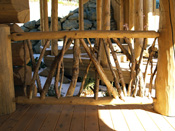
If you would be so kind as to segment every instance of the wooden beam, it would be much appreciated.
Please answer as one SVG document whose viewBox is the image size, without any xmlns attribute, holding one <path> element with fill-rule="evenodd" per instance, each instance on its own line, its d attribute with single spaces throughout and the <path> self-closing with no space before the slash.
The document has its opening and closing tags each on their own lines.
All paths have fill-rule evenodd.
<svg viewBox="0 0 175 131">
<path fill-rule="evenodd" d="M 43 5 L 43 0 L 40 0 L 40 31 L 43 32 L 44 30 L 44 14 L 43 7 L 44 3 Z M 45 42 L 44 40 L 41 40 L 41 45 L 44 46 Z"/>
<path fill-rule="evenodd" d="M 8 36 L 10 33 L 10 27 L 9 27 L 6 25 L 0 25 L 0 47 L 4 47 L 2 48 L 0 48 L 0 61 L 1 59 L 0 66 L 0 101 L 0 115 L 7 114 L 14 112 L 16 109 L 15 101 L 14 103 L 13 100 L 15 97 L 14 88 L 13 75 L 12 60 L 11 43 L 10 38 L 9 40 Z"/>
<path fill-rule="evenodd" d="M 30 0 L 12 0 L 4 1 L 6 0 L 1 0 L 0 3 L 0 23 L 25 23 L 29 21 L 30 19 L 29 1 Z"/>
<path fill-rule="evenodd" d="M 52 31 L 58 31 L 58 0 L 52 0 L 52 16 L 51 25 Z M 51 42 L 51 55 L 57 56 L 56 55 L 58 54 L 58 39 L 53 39 Z"/>
<path fill-rule="evenodd" d="M 146 98 L 135 97 L 137 98 L 130 97 L 126 97 L 125 99 L 125 102 L 119 99 L 115 99 L 111 97 L 101 97 L 97 100 L 94 99 L 89 97 L 62 97 L 58 99 L 54 97 L 47 97 L 43 100 L 42 101 L 39 97 L 35 97 L 32 99 L 31 100 L 26 97 L 20 96 L 22 97 L 17 97 L 15 100 L 16 103 L 21 104 L 61 104 L 78 105 L 115 105 L 132 104 L 152 104 L 154 100 Z"/>
<path fill-rule="evenodd" d="M 129 0 L 129 30 L 134 30 L 134 22 L 135 8 L 135 3 L 134 5 L 135 0 Z"/>
<path fill-rule="evenodd" d="M 50 39 L 60 39 L 65 37 L 63 36 L 68 36 L 66 37 L 75 39 L 84 38 L 125 38 L 123 37 L 132 38 L 154 38 L 159 37 L 159 33 L 154 31 L 58 31 L 56 32 L 30 32 L 18 33 L 14 33 L 10 35 L 9 35 L 12 40 L 17 41 L 29 39 L 32 40 Z"/>
<path fill-rule="evenodd" d="M 160 0 L 160 8 L 161 6 L 160 13 L 160 21 L 159 28 L 160 36 L 158 40 L 159 46 L 158 66 L 157 67 L 157 75 L 155 84 L 156 90 L 156 100 L 158 100 L 154 103 L 154 107 L 155 111 L 161 114 L 168 116 L 175 116 L 175 79 L 175 53 L 174 45 L 175 41 L 175 33 L 174 35 L 175 29 L 175 1 L 173 0 Z"/>
</svg>

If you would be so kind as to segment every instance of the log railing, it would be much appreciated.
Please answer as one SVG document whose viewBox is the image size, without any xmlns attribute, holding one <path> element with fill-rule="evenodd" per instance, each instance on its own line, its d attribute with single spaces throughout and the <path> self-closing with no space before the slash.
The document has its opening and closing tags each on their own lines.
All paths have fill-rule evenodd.
<svg viewBox="0 0 175 131">
<path fill-rule="evenodd" d="M 44 99 L 43 101 L 48 98 L 45 98 L 47 92 L 50 86 L 51 82 L 52 79 L 57 69 L 57 75 L 59 73 L 63 59 L 63 57 L 65 53 L 68 49 L 73 40 L 79 39 L 81 44 L 84 48 L 93 64 L 94 64 L 96 70 L 101 79 L 105 84 L 107 88 L 109 93 L 111 93 L 114 98 L 118 98 L 125 99 L 122 94 L 127 95 L 125 87 L 121 88 L 119 84 L 120 81 L 124 87 L 125 86 L 125 82 L 124 84 L 123 81 L 116 80 L 115 83 L 119 86 L 115 86 L 118 88 L 114 88 L 108 79 L 100 63 L 94 54 L 95 50 L 93 51 L 87 44 L 84 39 L 93 38 L 99 38 L 100 40 L 104 45 L 105 48 L 108 43 L 113 54 L 113 56 L 116 62 L 117 62 L 117 57 L 115 57 L 114 51 L 112 48 L 111 39 L 109 38 L 113 38 L 114 42 L 118 40 L 115 38 L 125 38 L 127 42 L 127 38 L 155 38 L 159 37 L 159 33 L 154 31 L 60 31 L 56 32 L 40 32 L 20 33 L 16 33 L 12 34 L 9 36 L 12 40 L 16 41 L 23 40 L 27 40 L 29 45 L 30 44 L 29 40 L 50 39 L 49 40 L 54 39 L 58 39 L 65 38 L 64 40 L 64 44 L 62 50 L 55 58 L 51 66 L 51 69 L 48 77 L 43 88 L 39 87 L 39 90 L 41 95 L 41 99 Z M 34 75 L 31 82 L 30 89 L 29 99 L 32 99 L 33 95 L 32 93 L 33 85 L 34 81 L 38 79 L 37 77 L 39 65 L 39 61 L 36 66 L 35 69 Z M 117 64 L 116 66 L 120 80 L 123 79 L 121 73 L 120 66 Z M 60 99 L 60 93 L 57 88 L 59 87 L 55 86 L 55 90 L 57 94 L 56 98 Z M 44 55 L 45 51 L 45 48 L 43 48 L 39 60 L 40 60 L 41 60 Z M 47 47 L 48 44 L 48 40 L 44 46 Z M 127 56 L 130 57 L 133 55 L 128 54 L 128 52 L 125 53 L 129 55 Z M 21 98 L 16 100 L 18 101 L 16 102 L 22 101 Z M 119 41 L 117 44 L 121 46 L 122 48 L 122 46 Z M 57 81 L 58 84 L 58 80 L 57 77 L 55 81 Z M 108 60 L 109 65 L 110 65 L 110 61 Z M 114 77 L 114 79 L 119 79 L 115 77 Z M 60 100 L 64 101 L 63 98 Z M 112 70 L 111 68 L 111 72 L 113 72 Z M 96 93 L 98 92 L 94 92 L 94 94 Z M 115 74 L 112 75 L 115 76 Z M 68 101 L 71 102 L 71 100 Z M 133 77 L 132 80 L 133 82 Z"/>
</svg>

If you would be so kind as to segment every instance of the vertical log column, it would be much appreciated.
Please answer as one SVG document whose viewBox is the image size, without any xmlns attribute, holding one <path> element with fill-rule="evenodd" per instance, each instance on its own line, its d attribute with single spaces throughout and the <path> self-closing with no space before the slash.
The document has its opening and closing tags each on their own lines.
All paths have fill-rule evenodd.
<svg viewBox="0 0 175 131">
<path fill-rule="evenodd" d="M 105 30 L 110 30 L 110 0 L 103 0 L 102 5 L 103 9 L 102 7 L 103 11 L 102 9 L 102 20 L 103 18 L 102 29 Z M 101 63 L 103 67 L 108 67 L 108 65 L 107 58 L 105 54 L 105 50 L 103 46 L 102 45 L 101 54 L 102 52 L 101 57 Z M 108 49 L 109 51 L 109 47 L 107 47 Z"/>
<path fill-rule="evenodd" d="M 43 33 L 44 29 L 44 15 L 43 4 L 43 0 L 40 0 L 40 31 L 42 31 Z M 41 44 L 43 47 L 45 43 L 45 41 L 44 40 L 40 40 L 42 41 Z"/>
<path fill-rule="evenodd" d="M 120 0 L 120 30 L 123 30 L 124 22 L 124 0 Z M 123 43 L 123 38 L 122 39 L 121 37 L 120 42 Z"/>
<path fill-rule="evenodd" d="M 135 0 L 135 30 L 138 31 L 143 31 L 143 0 Z M 142 49 L 143 43 L 143 38 L 138 38 L 136 39 L 135 40 L 134 48 L 135 54 L 136 61 L 137 60 L 139 60 L 139 57 Z"/>
<path fill-rule="evenodd" d="M 51 23 L 52 31 L 58 31 L 58 0 L 52 0 L 52 18 L 51 22 L 52 24 Z M 51 55 L 55 55 L 54 56 L 58 55 L 58 40 L 57 39 L 53 39 L 51 43 Z"/>
<path fill-rule="evenodd" d="M 156 96 L 157 100 L 154 104 L 154 109 L 161 114 L 168 116 L 175 116 L 175 68 L 175 53 L 174 49 L 175 45 L 175 7 L 175 1 L 173 0 L 160 0 L 160 21 L 159 28 L 160 36 L 158 41 L 159 45 L 158 68 L 157 66 L 157 68 L 156 87 Z"/>
<path fill-rule="evenodd" d="M 44 29 L 44 31 L 49 31 L 48 22 L 48 4 L 47 0 L 43 0 L 43 13 L 44 19 L 43 17 L 44 21 L 44 25 L 43 23 Z M 51 45 L 48 45 L 48 49 L 50 46 Z M 45 44 L 45 43 L 46 42 L 42 43 Z M 44 45 L 43 44 L 43 46 L 44 46 Z"/>
<path fill-rule="evenodd" d="M 12 58 L 11 45 L 11 41 L 8 37 L 9 34 L 10 36 L 10 28 L 6 25 L 0 25 L 0 60 L 0 95 L 0 115 L 4 114 L 8 114 L 13 112 L 17 109 L 16 108 L 15 102 L 12 101 L 15 99 L 14 88 L 13 74 L 12 63 Z"/>
<path fill-rule="evenodd" d="M 136 1 L 134 0 L 130 0 L 129 3 L 129 30 L 134 30 L 134 19 L 135 11 L 135 7 L 133 6 L 135 6 L 134 2 Z"/>
<path fill-rule="evenodd" d="M 144 28 L 145 26 L 144 30 L 147 30 L 145 31 L 153 29 L 152 26 L 153 25 L 155 24 L 151 23 L 152 21 L 151 22 L 153 15 L 153 0 L 144 0 L 145 8 L 144 15 L 145 13 L 145 17 L 144 21 L 145 19 L 144 24 Z M 147 38 L 145 42 L 146 42 L 146 45 L 153 42 L 149 41 L 151 40 Z"/>
</svg>

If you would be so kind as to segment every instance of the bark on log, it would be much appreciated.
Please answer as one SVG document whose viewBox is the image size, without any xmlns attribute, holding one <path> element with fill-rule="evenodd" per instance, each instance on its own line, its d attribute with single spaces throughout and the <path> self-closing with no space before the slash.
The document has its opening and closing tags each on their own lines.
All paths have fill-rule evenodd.
<svg viewBox="0 0 175 131">
<path fill-rule="evenodd" d="M 106 43 L 104 39 L 103 42 L 103 43 L 107 58 L 109 67 L 111 71 L 112 75 L 114 78 L 114 82 L 118 92 L 119 96 L 119 98 L 123 100 L 124 98 L 124 96 L 121 88 L 119 84 L 118 78 L 117 78 L 116 74 L 113 69 L 110 58 Z M 108 43 L 111 43 L 109 41 L 108 39 Z M 126 89 L 125 90 L 126 92 Z"/>
<path fill-rule="evenodd" d="M 40 65 L 45 52 L 48 45 L 50 41 L 48 39 L 47 42 L 46 41 L 45 45 L 42 50 L 38 61 L 36 67 L 34 71 L 33 77 L 31 81 L 30 88 L 29 99 L 32 99 L 33 93 L 33 88 L 35 83 L 35 79 L 36 80 Z"/>
<path fill-rule="evenodd" d="M 65 37 L 63 46 L 61 52 L 61 58 L 57 66 L 57 71 L 55 79 L 55 85 L 54 85 L 56 96 L 57 98 L 61 97 L 59 96 L 58 83 L 60 75 L 60 71 L 61 65 L 63 61 L 63 57 L 64 55 L 67 42 L 67 38 Z"/>
<path fill-rule="evenodd" d="M 73 48 L 74 52 L 73 57 L 74 55 L 73 62 L 72 75 L 72 79 L 68 90 L 66 96 L 73 96 L 77 81 L 79 73 L 79 66 L 80 52 L 80 43 L 79 39 L 75 39 L 74 42 L 74 50 Z"/>
<path fill-rule="evenodd" d="M 95 88 L 94 92 L 95 91 L 94 97 L 97 101 L 98 97 L 99 87 L 100 82 L 100 78 L 98 73 L 96 70 L 95 74 L 96 72 L 95 77 Z M 100 64 L 101 59 L 101 55 L 102 43 L 102 39 L 99 39 L 95 42 L 98 42 L 97 49 L 98 47 L 97 58 L 97 59 Z"/>
<path fill-rule="evenodd" d="M 131 90 L 133 86 L 134 79 L 135 75 L 135 63 L 136 65 L 135 59 L 135 55 L 133 47 L 132 49 L 132 45 L 129 40 L 129 39 L 125 38 L 125 40 L 128 45 L 131 52 L 131 57 L 130 64 L 132 64 L 130 68 L 131 72 L 130 78 L 131 76 L 130 81 L 128 85 L 128 94 L 126 95 L 131 96 Z"/>
<path fill-rule="evenodd" d="M 129 53 L 123 46 L 118 39 L 113 38 L 114 42 L 119 46 L 122 52 L 126 55 L 127 59 L 131 60 L 129 59 L 131 59 L 131 55 Z"/>
<path fill-rule="evenodd" d="M 93 54 L 92 55 L 90 50 L 83 39 L 80 39 L 81 43 L 89 56 L 97 70 L 98 74 L 99 73 L 101 80 L 103 80 L 106 85 L 108 89 L 112 94 L 114 98 L 117 98 L 117 94 L 116 89 L 115 90 L 106 76 L 103 69 L 100 64 L 97 60 Z"/>
<path fill-rule="evenodd" d="M 9 34 L 10 36 L 10 28 L 6 25 L 0 25 L 0 47 L 4 47 L 2 48 L 0 48 L 0 61 L 1 59 L 0 66 L 0 86 L 0 115 L 7 114 L 14 112 L 16 110 L 16 106 L 14 101 L 12 100 L 15 99 L 14 87 L 13 76 L 12 59 L 11 46 L 11 42 L 8 36 Z"/>
<path fill-rule="evenodd" d="M 27 39 L 27 43 L 29 50 L 30 56 L 32 63 L 32 67 L 35 71 L 36 67 L 36 64 L 33 54 L 32 44 L 29 39 L 28 41 Z M 37 74 L 36 79 L 38 90 L 39 93 L 43 92 L 42 91 L 41 82 L 39 76 L 39 74 Z"/>
<path fill-rule="evenodd" d="M 119 78 L 120 81 L 118 82 L 121 82 L 122 87 L 124 95 L 125 97 L 127 94 L 126 87 L 124 79 L 121 68 L 120 67 L 116 54 L 114 51 L 114 48 L 113 48 L 111 40 L 108 38 L 108 41 L 111 52 L 115 63 Z"/>
<path fill-rule="evenodd" d="M 49 74 L 46 81 L 44 86 L 43 89 L 41 96 L 41 99 L 45 99 L 45 95 L 48 90 L 51 83 L 51 81 L 55 73 L 57 65 L 60 61 L 62 56 L 61 53 L 61 51 L 56 57 L 55 55 L 54 61 L 52 63 Z M 65 49 L 65 53 L 67 51 L 72 43 L 72 39 L 69 39 L 67 43 L 67 45 Z"/>
</svg>

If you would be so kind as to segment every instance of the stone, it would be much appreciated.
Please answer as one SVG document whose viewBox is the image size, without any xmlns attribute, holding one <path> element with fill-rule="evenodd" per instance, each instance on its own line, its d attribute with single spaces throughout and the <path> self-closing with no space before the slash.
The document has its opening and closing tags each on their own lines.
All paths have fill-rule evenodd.
<svg viewBox="0 0 175 131">
<path fill-rule="evenodd" d="M 84 29 L 87 30 L 91 28 L 92 26 L 92 22 L 88 20 L 84 20 Z"/>
<path fill-rule="evenodd" d="M 66 16 L 61 19 L 60 20 L 61 23 L 67 20 L 67 16 Z"/>
<path fill-rule="evenodd" d="M 36 43 L 33 47 L 33 50 L 35 54 L 40 54 L 40 52 L 41 40 L 40 41 Z"/>
<path fill-rule="evenodd" d="M 88 19 L 91 20 L 96 20 L 96 10 L 92 8 L 91 9 L 89 12 L 85 12 L 88 14 Z"/>
<path fill-rule="evenodd" d="M 39 30 L 37 29 L 33 29 L 28 32 L 37 32 Z"/>
<path fill-rule="evenodd" d="M 28 32 L 31 31 L 27 28 L 23 26 L 21 26 L 21 28 L 24 32 Z"/>
<path fill-rule="evenodd" d="M 37 20 L 35 24 L 37 25 L 35 26 L 40 26 L 40 20 L 41 19 Z"/>
<path fill-rule="evenodd" d="M 96 3 L 89 3 L 88 6 L 90 8 L 96 8 Z"/>
<path fill-rule="evenodd" d="M 34 29 L 36 25 L 36 21 L 34 20 L 32 21 L 30 21 L 26 23 L 24 23 L 24 27 L 25 27 L 31 30 L 32 29 Z"/>
<path fill-rule="evenodd" d="M 64 30 L 68 30 L 74 28 L 75 28 L 75 29 L 79 27 L 77 20 L 66 20 L 63 24 L 63 28 Z"/>
<path fill-rule="evenodd" d="M 75 13 L 67 18 L 70 20 L 78 20 L 79 16 L 79 13 Z"/>
<path fill-rule="evenodd" d="M 58 21 L 58 31 L 61 31 L 62 29 L 61 23 L 62 22 Z"/>
</svg>

